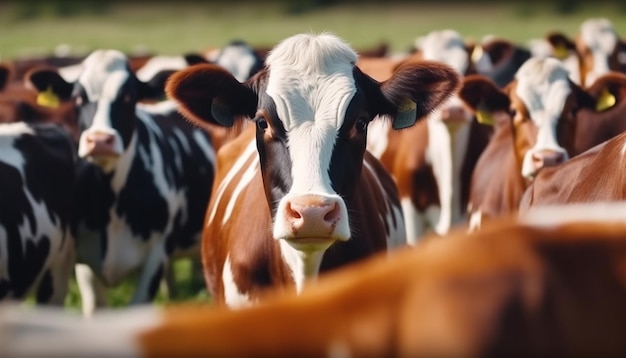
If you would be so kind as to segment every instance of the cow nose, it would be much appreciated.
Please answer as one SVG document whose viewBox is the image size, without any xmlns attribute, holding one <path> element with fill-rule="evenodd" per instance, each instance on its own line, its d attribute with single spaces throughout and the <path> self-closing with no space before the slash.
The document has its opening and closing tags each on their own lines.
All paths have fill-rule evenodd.
<svg viewBox="0 0 626 358">
<path fill-rule="evenodd" d="M 448 106 L 441 109 L 441 117 L 443 121 L 453 121 L 464 120 L 466 117 L 466 113 L 464 108 L 460 106 Z"/>
<path fill-rule="evenodd" d="M 316 195 L 304 195 L 291 198 L 286 204 L 285 218 L 292 228 L 295 237 L 308 238 L 326 238 L 330 236 L 339 220 L 341 211 L 338 201 L 334 199 Z"/>
<path fill-rule="evenodd" d="M 532 158 L 533 164 L 536 169 L 540 169 L 546 167 L 555 166 L 562 163 L 566 160 L 566 156 L 563 152 L 548 150 L 536 152 L 532 154 Z"/>
<path fill-rule="evenodd" d="M 115 150 L 115 136 L 111 134 L 105 133 L 91 133 L 86 136 L 85 140 L 87 148 L 88 155 L 95 156 L 116 155 Z"/>
</svg>

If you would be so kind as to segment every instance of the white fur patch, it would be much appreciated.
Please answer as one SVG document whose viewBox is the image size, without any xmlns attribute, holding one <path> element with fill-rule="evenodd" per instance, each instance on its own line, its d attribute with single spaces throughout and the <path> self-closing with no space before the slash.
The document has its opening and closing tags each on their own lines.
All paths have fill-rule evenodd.
<svg viewBox="0 0 626 358">
<path fill-rule="evenodd" d="M 389 142 L 389 132 L 391 129 L 391 125 L 390 121 L 377 117 L 368 125 L 367 143 L 366 147 L 369 152 L 376 158 L 380 159 L 386 150 L 388 146 Z"/>
<path fill-rule="evenodd" d="M 207 224 L 212 223 L 217 212 L 218 204 L 223 200 L 224 194 L 236 175 L 242 170 L 246 164 L 252 162 L 252 164 L 248 164 L 249 167 L 255 166 L 258 161 L 258 157 L 255 140 L 252 140 L 238 158 L 219 185 L 215 195 L 214 205 L 207 220 Z M 232 200 L 230 197 L 226 200 Z"/>
<path fill-rule="evenodd" d="M 519 219 L 522 223 L 539 227 L 555 227 L 563 224 L 579 222 L 594 222 L 605 223 L 616 222 L 626 224 L 626 202 L 595 202 L 593 203 L 569 203 L 565 205 L 555 205 L 535 206 L 530 208 L 525 212 L 520 214 Z"/>
<path fill-rule="evenodd" d="M 235 283 L 231 267 L 230 256 L 228 255 L 225 261 L 222 273 L 222 283 L 224 287 L 224 291 L 225 301 L 227 305 L 231 308 L 240 308 L 249 306 L 252 303 L 250 297 L 246 294 L 241 293 L 236 283 Z"/>
<path fill-rule="evenodd" d="M 307 194 L 315 194 L 337 200 L 338 196 L 332 188 L 329 175 L 329 168 L 337 133 L 343 122 L 347 108 L 356 91 L 353 74 L 353 69 L 357 59 L 356 53 L 343 41 L 331 34 L 312 35 L 301 34 L 286 39 L 274 48 L 268 56 L 266 62 L 270 70 L 267 88 L 267 93 L 275 102 L 278 115 L 286 129 L 291 160 L 293 183 L 289 193 L 280 201 L 274 225 L 274 237 L 283 237 L 290 229 L 284 216 L 286 201 L 296 196 Z M 343 200 L 339 200 L 342 213 L 333 235 L 345 239 L 350 237 L 347 212 Z"/>
<path fill-rule="evenodd" d="M 440 216 L 430 223 L 436 233 L 442 235 L 448 232 L 451 226 L 461 222 L 463 218 L 461 205 L 461 183 L 460 178 L 469 140 L 470 130 L 470 125 L 469 121 L 463 123 L 454 132 L 442 121 L 430 117 L 428 121 L 429 141 L 426 153 L 437 183 L 441 211 Z"/>
<path fill-rule="evenodd" d="M 403 246 L 407 244 L 407 240 L 406 229 L 401 207 L 394 206 L 387 196 L 382 184 L 378 178 L 378 176 L 373 168 L 365 160 L 363 163 L 363 169 L 369 171 L 374 179 L 379 191 L 384 194 L 385 204 L 387 208 L 387 215 L 384 217 L 380 217 L 381 222 L 386 224 L 390 228 L 389 236 L 386 238 L 387 248 L 391 249 Z M 397 225 L 393 225 L 395 221 Z"/>
<path fill-rule="evenodd" d="M 433 31 L 420 39 L 419 45 L 423 55 L 424 59 L 428 60 L 437 61 L 448 64 L 460 74 L 464 74 L 467 70 L 469 63 L 469 56 L 462 36 L 456 31 L 448 29 L 449 30 Z"/>
<path fill-rule="evenodd" d="M 16 358 L 73 357 L 141 357 L 141 352 L 137 339 L 140 333 L 157 326 L 162 322 L 161 313 L 159 309 L 152 306 L 146 306 L 120 309 L 98 312 L 89 319 L 68 312 L 62 308 L 40 307 L 32 309 L 11 305 L 6 305 L 0 309 L 0 356 Z"/>
<path fill-rule="evenodd" d="M 316 279 L 319 275 L 319 271 L 324 253 L 331 244 L 331 242 L 329 242 L 327 247 L 321 248 L 318 250 L 305 251 L 294 248 L 290 243 L 285 240 L 280 240 L 279 245 L 282 257 L 289 268 L 296 286 L 296 292 L 301 293 L 307 281 Z"/>
<path fill-rule="evenodd" d="M 244 44 L 232 44 L 224 47 L 217 58 L 216 63 L 228 71 L 240 82 L 246 81 L 249 77 L 251 71 L 256 62 L 256 58 L 252 49 Z"/>
<path fill-rule="evenodd" d="M 581 40 L 591 53 L 593 58 L 593 67 L 586 77 L 585 82 L 586 87 L 594 83 L 597 78 L 610 71 L 608 60 L 609 56 L 613 53 L 619 40 L 618 36 L 613 27 L 612 23 L 607 18 L 591 18 L 582 23 L 580 29 Z"/>
<path fill-rule="evenodd" d="M 150 81 L 155 75 L 161 71 L 170 70 L 180 70 L 185 68 L 189 65 L 186 60 L 183 56 L 154 56 L 149 59 L 144 65 L 136 71 L 136 77 L 140 80 L 144 82 Z"/>
<path fill-rule="evenodd" d="M 537 140 L 534 146 L 525 154 L 522 165 L 522 176 L 531 177 L 537 172 L 532 162 L 532 155 L 541 151 L 548 150 L 562 153 L 567 157 L 567 152 L 558 144 L 556 132 L 558 121 L 561 116 L 567 98 L 572 91 L 568 81 L 569 74 L 560 61 L 554 58 L 530 58 L 521 66 L 516 75 L 517 82 L 516 93 L 528 110 L 531 120 L 538 126 Z"/>
</svg>

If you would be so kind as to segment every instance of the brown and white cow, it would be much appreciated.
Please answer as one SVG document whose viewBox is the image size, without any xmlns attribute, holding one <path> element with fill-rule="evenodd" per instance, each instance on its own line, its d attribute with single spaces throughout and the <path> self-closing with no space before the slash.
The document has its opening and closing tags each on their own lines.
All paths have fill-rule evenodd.
<svg viewBox="0 0 626 358">
<path fill-rule="evenodd" d="M 385 121 L 375 121 L 371 126 L 367 149 L 376 156 L 393 176 L 398 186 L 409 243 L 414 244 L 430 230 L 443 235 L 453 226 L 465 223 L 469 180 L 478 157 L 487 144 L 493 128 L 478 123 L 472 113 L 466 109 L 458 96 L 455 94 L 440 106 L 440 110 L 431 114 L 426 121 L 421 121 L 414 126 L 400 131 L 393 131 L 390 123 Z M 453 68 L 460 76 L 475 72 L 463 38 L 456 31 L 434 31 L 420 41 L 419 58 L 446 64 Z M 373 74 L 383 73 L 377 67 L 367 67 Z M 412 58 L 397 64 L 408 63 L 416 60 Z M 394 61 L 389 61 L 387 66 L 394 65 Z M 387 72 L 393 74 L 393 68 Z M 359 60 L 366 63 L 372 61 Z"/>
<path fill-rule="evenodd" d="M 280 294 L 255 307 L 238 310 L 193 305 L 165 308 L 146 307 L 100 314 L 87 321 L 60 311 L 38 310 L 34 312 L 10 306 L 0 312 L 0 355 L 15 358 L 108 356 L 113 357 L 363 357 L 550 357 L 589 356 L 620 357 L 626 355 L 626 280 L 623 274 L 626 261 L 626 206 L 622 204 L 538 209 L 517 220 L 509 218 L 471 234 L 455 231 L 444 240 L 430 240 L 397 253 L 392 261 L 381 255 L 326 275 L 299 296 Z"/>
<path fill-rule="evenodd" d="M 396 129 L 409 127 L 428 115 L 455 90 L 459 82 L 458 76 L 447 66 L 431 62 L 408 64 L 398 69 L 392 78 L 380 83 L 363 74 L 356 65 L 357 55 L 348 45 L 332 34 L 299 34 L 284 40 L 271 51 L 266 60 L 267 67 L 243 85 L 221 68 L 213 65 L 199 65 L 174 74 L 166 86 L 167 95 L 179 102 L 182 113 L 196 123 L 209 123 L 231 126 L 250 117 L 256 124 L 235 140 L 222 147 L 218 154 L 217 172 L 203 234 L 203 259 L 208 287 L 218 302 L 236 306 L 258 299 L 265 289 L 277 286 L 288 286 L 300 291 L 306 279 L 317 277 L 318 273 L 405 243 L 406 237 L 396 188 L 392 179 L 379 162 L 365 151 L 368 124 L 377 116 L 389 118 Z"/>
<path fill-rule="evenodd" d="M 497 216 L 504 213 L 516 211 L 525 188 L 543 168 L 563 163 L 574 154 L 574 142 L 576 127 L 576 114 L 583 108 L 595 108 L 596 101 L 592 95 L 573 83 L 568 77 L 568 72 L 559 60 L 552 58 L 530 58 L 517 72 L 516 79 L 502 91 L 479 77 L 466 80 L 461 96 L 473 110 L 486 109 L 492 113 L 495 119 L 494 135 L 477 163 L 471 178 L 469 210 L 471 227 L 478 227 L 482 216 Z"/>
<path fill-rule="evenodd" d="M 603 18 L 590 18 L 582 23 L 576 39 L 577 50 L 582 58 L 581 65 L 581 83 L 586 87 L 592 85 L 597 78 L 611 71 L 626 73 L 626 43 L 619 37 L 610 20 Z"/>
<path fill-rule="evenodd" d="M 571 80 L 578 85 L 582 85 L 582 81 L 584 77 L 581 54 L 578 52 L 576 42 L 564 33 L 559 31 L 550 31 L 544 38 L 534 39 L 529 42 L 529 48 L 533 57 L 545 58 L 546 57 L 553 57 L 561 61 L 563 65 L 569 72 Z"/>
</svg>

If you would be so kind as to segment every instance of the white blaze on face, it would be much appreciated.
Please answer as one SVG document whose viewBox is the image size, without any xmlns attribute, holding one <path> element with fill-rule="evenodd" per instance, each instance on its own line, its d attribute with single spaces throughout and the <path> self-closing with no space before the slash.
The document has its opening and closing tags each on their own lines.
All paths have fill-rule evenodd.
<svg viewBox="0 0 626 358">
<path fill-rule="evenodd" d="M 532 177 L 536 171 L 532 161 L 532 156 L 543 151 L 552 151 L 562 153 L 567 159 L 567 151 L 557 143 L 557 125 L 562 113 L 567 98 L 572 90 L 568 80 L 568 72 L 556 58 L 531 58 L 522 65 L 516 75 L 517 84 L 516 93 L 527 109 L 531 119 L 538 129 L 536 144 L 524 155 L 522 166 L 522 177 Z"/>
<path fill-rule="evenodd" d="M 459 33 L 453 30 L 443 30 L 441 31 L 432 31 L 426 36 L 420 39 L 419 46 L 425 60 L 438 61 L 449 65 L 461 74 L 465 74 L 469 65 L 469 56 L 463 39 Z"/>
<path fill-rule="evenodd" d="M 353 72 L 357 57 L 351 48 L 333 35 L 325 34 L 317 36 L 304 34 L 291 37 L 280 44 L 268 55 L 267 62 L 270 72 L 266 93 L 275 101 L 277 113 L 287 133 L 288 149 L 290 154 L 293 183 L 289 192 L 279 203 L 274 225 L 274 238 L 290 237 L 292 228 L 284 217 L 286 200 L 302 195 L 312 194 L 338 201 L 340 206 L 340 218 L 331 236 L 337 239 L 348 239 L 350 235 L 346 205 L 333 190 L 329 175 L 330 163 L 338 131 L 343 123 L 347 108 L 356 91 Z"/>
<path fill-rule="evenodd" d="M 120 52 L 112 50 L 98 50 L 93 53 L 84 60 L 83 65 L 83 71 L 79 77 L 78 82 L 85 89 L 87 96 L 89 102 L 97 103 L 97 108 L 93 120 L 92 125 L 83 132 L 79 139 L 78 155 L 81 157 L 86 157 L 88 153 L 87 144 L 87 137 L 91 134 L 109 134 L 115 137 L 115 144 L 114 151 L 118 154 L 122 154 L 123 150 L 122 139 L 119 133 L 112 127 L 111 116 L 111 105 L 116 99 L 121 88 L 130 76 L 127 67 L 127 60 L 124 54 Z"/>
<path fill-rule="evenodd" d="M 581 40 L 591 53 L 593 60 L 593 67 L 587 75 L 585 81 L 586 87 L 594 83 L 597 78 L 610 71 L 608 59 L 614 51 L 619 39 L 610 21 L 603 18 L 593 18 L 586 21 L 581 25 L 580 32 Z"/>
<path fill-rule="evenodd" d="M 244 44 L 232 44 L 224 47 L 217 58 L 216 63 L 230 72 L 239 82 L 243 82 L 247 80 L 254 65 L 255 65 L 256 59 L 252 49 Z"/>
</svg>

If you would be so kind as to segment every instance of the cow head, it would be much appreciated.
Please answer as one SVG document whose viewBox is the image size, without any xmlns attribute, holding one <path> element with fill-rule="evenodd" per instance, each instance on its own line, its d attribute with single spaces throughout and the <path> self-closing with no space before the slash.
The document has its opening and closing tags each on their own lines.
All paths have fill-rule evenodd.
<svg viewBox="0 0 626 358">
<path fill-rule="evenodd" d="M 416 43 L 420 51 L 406 62 L 412 61 L 418 58 L 424 60 L 435 61 L 446 64 L 454 69 L 459 75 L 466 75 L 476 73 L 478 67 L 483 66 L 492 66 L 489 57 L 475 46 L 469 46 L 465 44 L 464 40 L 460 34 L 453 30 L 443 30 L 439 31 L 433 31 L 418 40 Z M 446 124 L 452 132 L 461 125 L 469 123 L 472 118 L 472 114 L 466 111 L 461 101 L 456 94 L 449 98 L 447 102 L 441 106 L 441 110 L 433 113 L 432 119 L 441 121 Z M 472 49 L 476 49 L 477 53 L 480 52 L 477 58 L 471 55 Z"/>
<path fill-rule="evenodd" d="M 166 93 L 180 103 L 181 113 L 196 123 L 208 122 L 229 126 L 245 117 L 251 117 L 256 124 L 257 144 L 266 196 L 274 219 L 273 236 L 277 239 L 285 239 L 296 247 L 301 244 L 327 245 L 337 240 L 350 239 L 349 211 L 344 201 L 354 193 L 363 163 L 368 123 L 378 115 L 389 118 L 396 129 L 412 126 L 418 119 L 424 118 L 455 91 L 459 81 L 454 71 L 447 66 L 431 62 L 411 63 L 401 66 L 390 79 L 380 83 L 365 75 L 355 65 L 358 57 L 349 46 L 331 34 L 314 35 L 302 34 L 286 39 L 271 51 L 266 60 L 267 67 L 243 85 L 222 68 L 214 65 L 200 65 L 177 72 L 167 82 Z"/>
<path fill-rule="evenodd" d="M 581 24 L 580 31 L 576 41 L 578 51 L 582 57 L 582 66 L 583 79 L 582 83 L 586 86 L 591 85 L 600 76 L 611 71 L 626 72 L 626 44 L 619 37 L 609 20 L 602 18 L 591 18 Z"/>
<path fill-rule="evenodd" d="M 593 108 L 594 103 L 589 94 L 573 83 L 568 76 L 568 72 L 556 58 L 530 58 L 517 72 L 515 79 L 503 91 L 482 81 L 483 89 L 474 83 L 471 99 L 465 101 L 476 111 L 485 110 L 489 113 L 495 101 L 499 104 L 495 107 L 502 113 L 505 102 L 501 100 L 496 101 L 491 97 L 497 92 L 508 97 L 508 122 L 513 133 L 515 154 L 520 164 L 521 176 L 531 180 L 543 167 L 556 165 L 564 162 L 572 155 L 575 135 L 576 113 L 582 108 Z M 468 89 L 462 97 L 471 92 Z M 472 80 L 480 83 L 479 79 Z"/>
<path fill-rule="evenodd" d="M 138 101 L 145 98 L 154 98 L 161 95 L 166 76 L 156 76 L 154 82 L 149 83 L 138 80 L 130 70 L 127 58 L 123 53 L 113 50 L 97 50 L 91 54 L 82 62 L 80 75 L 76 81 L 68 82 L 59 73 L 57 69 L 42 68 L 34 70 L 28 74 L 26 80 L 39 91 L 41 96 L 53 97 L 63 101 L 73 101 L 77 112 L 79 132 L 78 151 L 79 156 L 101 166 L 103 170 L 109 171 L 114 168 L 118 158 L 125 152 L 134 136 L 136 122 L 135 107 Z"/>
</svg>

